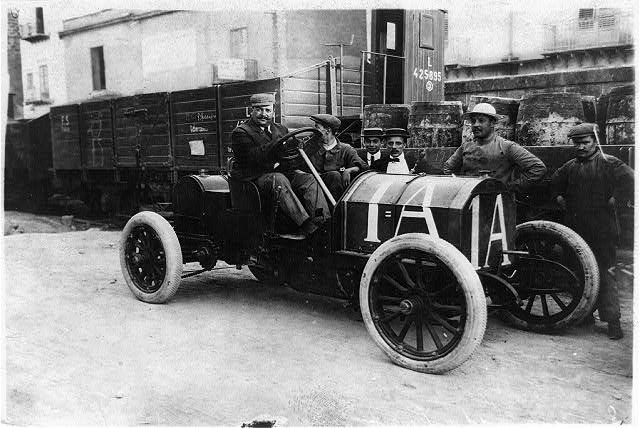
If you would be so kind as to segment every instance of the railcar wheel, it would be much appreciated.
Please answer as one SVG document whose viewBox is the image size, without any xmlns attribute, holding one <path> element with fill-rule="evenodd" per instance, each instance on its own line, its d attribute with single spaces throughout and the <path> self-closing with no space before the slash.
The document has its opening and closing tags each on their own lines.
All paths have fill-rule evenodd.
<svg viewBox="0 0 640 428">
<path fill-rule="evenodd" d="M 440 374 L 456 368 L 469 358 L 483 338 L 487 319 L 486 301 L 482 285 L 471 263 L 451 244 L 443 240 L 419 233 L 410 233 L 395 237 L 384 243 L 369 258 L 362 275 L 359 294 L 362 316 L 366 327 L 375 342 L 390 358 L 394 363 L 406 368 L 420 372 Z"/>
<path fill-rule="evenodd" d="M 573 230 L 560 224 L 548 221 L 531 221 L 516 226 L 515 244 L 517 249 L 529 251 L 531 256 L 518 256 L 512 266 L 513 271 L 509 280 L 520 295 L 524 305 L 511 307 L 509 311 L 503 313 L 503 318 L 518 328 L 527 330 L 543 332 L 557 330 L 579 322 L 592 312 L 598 296 L 600 277 L 598 266 L 595 257 L 586 242 Z"/>
<path fill-rule="evenodd" d="M 149 303 L 163 303 L 169 300 L 176 292 L 180 283 L 183 266 L 180 245 L 174 230 L 165 218 L 154 212 L 144 211 L 133 216 L 126 225 L 121 235 L 120 248 L 120 262 L 123 275 L 128 286 L 132 292 L 139 300 Z"/>
</svg>

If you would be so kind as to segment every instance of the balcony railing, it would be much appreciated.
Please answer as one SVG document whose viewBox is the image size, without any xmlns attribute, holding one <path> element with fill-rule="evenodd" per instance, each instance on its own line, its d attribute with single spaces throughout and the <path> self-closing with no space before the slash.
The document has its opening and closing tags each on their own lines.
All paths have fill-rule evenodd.
<svg viewBox="0 0 640 428">
<path fill-rule="evenodd" d="M 629 14 L 608 14 L 586 19 L 573 19 L 557 24 L 545 26 L 544 52 L 546 53 L 595 48 L 621 46 L 633 44 L 633 16 Z"/>
<path fill-rule="evenodd" d="M 20 25 L 20 33 L 21 39 L 26 41 L 33 42 L 37 42 L 37 41 L 49 39 L 49 34 L 44 33 L 44 30 L 37 28 L 38 26 L 34 23 L 28 23 Z"/>
</svg>

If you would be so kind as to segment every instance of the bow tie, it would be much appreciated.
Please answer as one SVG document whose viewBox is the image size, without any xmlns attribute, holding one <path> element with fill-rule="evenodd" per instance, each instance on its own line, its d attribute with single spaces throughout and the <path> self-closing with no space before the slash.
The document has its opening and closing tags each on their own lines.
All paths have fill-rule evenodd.
<svg viewBox="0 0 640 428">
<path fill-rule="evenodd" d="M 400 162 L 400 159 L 398 158 L 390 157 L 389 160 L 389 162 Z"/>
</svg>

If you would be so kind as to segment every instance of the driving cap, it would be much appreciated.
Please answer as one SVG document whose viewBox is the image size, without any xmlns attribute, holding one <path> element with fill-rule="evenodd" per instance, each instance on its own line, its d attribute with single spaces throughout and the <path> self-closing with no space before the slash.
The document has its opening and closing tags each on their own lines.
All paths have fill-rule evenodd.
<svg viewBox="0 0 640 428">
<path fill-rule="evenodd" d="M 309 116 L 311 120 L 324 126 L 336 132 L 339 128 L 342 122 L 338 118 L 332 115 L 328 114 L 316 114 Z"/>
<path fill-rule="evenodd" d="M 362 129 L 361 136 L 364 137 L 382 137 L 384 136 L 384 132 L 382 128 L 376 127 L 372 127 L 370 128 L 366 128 Z"/>
<path fill-rule="evenodd" d="M 274 94 L 270 93 L 259 93 L 251 96 L 250 100 L 251 106 L 262 106 L 271 105 L 275 104 L 275 98 Z"/>
<path fill-rule="evenodd" d="M 582 136 L 594 136 L 594 130 L 597 131 L 597 125 L 593 123 L 582 123 L 572 127 L 567 134 L 568 138 L 572 138 Z"/>
<path fill-rule="evenodd" d="M 472 111 L 464 113 L 463 116 L 464 118 L 468 118 L 473 115 L 482 114 L 493 118 L 497 120 L 503 117 L 496 113 L 495 108 L 491 104 L 487 103 L 479 103 L 474 106 Z"/>
<path fill-rule="evenodd" d="M 408 131 L 402 128 L 389 128 L 384 130 L 384 136 L 386 137 L 390 137 L 399 136 L 404 138 L 408 138 L 409 136 Z"/>
</svg>

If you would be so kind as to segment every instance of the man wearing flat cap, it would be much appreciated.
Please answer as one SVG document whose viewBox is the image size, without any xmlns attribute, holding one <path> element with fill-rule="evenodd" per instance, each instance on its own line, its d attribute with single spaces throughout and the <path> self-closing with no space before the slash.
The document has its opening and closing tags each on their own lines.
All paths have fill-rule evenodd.
<svg viewBox="0 0 640 428">
<path fill-rule="evenodd" d="M 275 96 L 270 93 L 252 95 L 250 99 L 251 107 L 250 119 L 234 128 L 231 137 L 233 150 L 237 166 L 232 172 L 235 177 L 249 179 L 255 182 L 262 196 L 267 200 L 274 200 L 279 187 L 279 210 L 291 219 L 299 228 L 298 233 L 308 236 L 331 216 L 326 199 L 314 177 L 310 174 L 302 171 L 282 161 L 286 150 L 283 145 L 276 145 L 277 140 L 289 132 L 285 126 L 273 122 Z"/>
<path fill-rule="evenodd" d="M 378 160 L 373 162 L 371 169 L 381 172 L 393 174 L 409 174 L 410 172 L 404 156 L 404 147 L 409 134 L 404 128 L 389 128 L 384 130 L 384 143 L 389 151 L 383 154 Z"/>
<path fill-rule="evenodd" d="M 616 201 L 625 202 L 633 198 L 634 179 L 633 170 L 615 157 L 602 153 L 597 140 L 597 126 L 592 123 L 583 123 L 573 127 L 568 134 L 576 150 L 576 158 L 567 162 L 556 171 L 552 177 L 552 187 L 554 196 L 565 216 L 565 224 L 582 236 L 592 250 L 598 263 L 600 274 L 600 288 L 597 306 L 600 320 L 608 323 L 608 337 L 613 340 L 620 339 L 623 335 L 620 323 L 620 308 L 615 280 L 609 272 L 610 268 L 615 265 L 617 228 L 615 208 Z M 591 316 L 586 322 L 590 323 L 595 320 Z"/>
<path fill-rule="evenodd" d="M 353 177 L 358 173 L 367 168 L 366 164 L 358 155 L 355 149 L 348 144 L 340 142 L 336 137 L 336 133 L 340 126 L 341 122 L 338 118 L 329 114 L 317 114 L 310 117 L 315 127 L 321 134 L 321 139 L 311 142 L 304 148 L 310 160 L 331 193 L 337 201 L 349 185 Z"/>
<path fill-rule="evenodd" d="M 378 160 L 382 157 L 381 147 L 382 141 L 384 137 L 384 132 L 382 128 L 376 127 L 369 128 L 364 128 L 361 133 L 361 135 L 366 152 L 366 155 L 362 154 L 363 158 L 367 161 L 368 166 L 371 167 L 373 162 Z"/>
<path fill-rule="evenodd" d="M 464 117 L 471 122 L 471 127 L 474 138 L 470 141 L 464 141 L 461 145 L 445 163 L 443 167 L 444 174 L 452 174 L 476 176 L 486 173 L 490 176 L 499 180 L 506 184 L 510 191 L 521 192 L 527 191 L 531 185 L 542 179 L 546 172 L 546 167 L 541 160 L 520 145 L 496 135 L 495 130 L 495 124 L 501 117 L 492 105 L 485 103 L 478 103 L 471 112 L 465 113 Z"/>
</svg>

